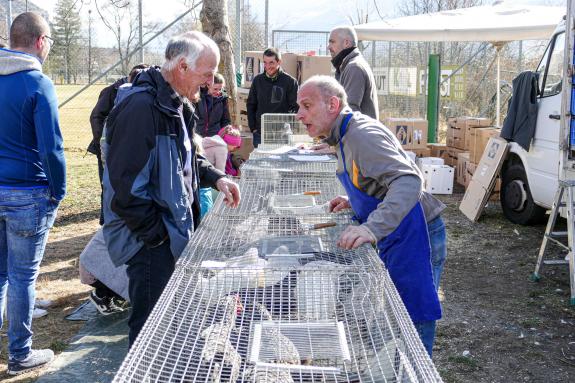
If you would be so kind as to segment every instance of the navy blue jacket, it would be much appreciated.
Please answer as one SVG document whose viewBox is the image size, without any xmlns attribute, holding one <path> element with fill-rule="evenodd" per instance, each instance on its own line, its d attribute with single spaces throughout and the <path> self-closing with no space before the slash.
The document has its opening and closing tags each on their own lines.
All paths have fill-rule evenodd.
<svg viewBox="0 0 575 383">
<path fill-rule="evenodd" d="M 182 121 L 190 136 L 195 121 L 191 104 L 182 101 L 164 79 L 158 68 L 150 68 L 138 75 L 131 86 L 119 88 L 115 107 L 108 116 L 102 140 L 102 151 L 104 163 L 104 235 L 112 262 L 118 266 L 127 262 L 144 246 L 154 247 L 169 237 L 171 251 L 175 258 L 180 256 L 190 238 L 195 226 L 199 225 L 200 207 L 199 186 L 212 188 L 224 174 L 213 167 L 202 157 L 197 155 L 192 144 L 193 203 L 192 207 L 184 182 L 183 170 L 186 159 Z M 177 111 L 183 107 L 183 118 Z M 124 91 L 128 96 L 122 97 Z"/>
<path fill-rule="evenodd" d="M 208 94 L 206 90 L 202 90 L 200 99 L 196 106 L 195 110 L 198 117 L 195 129 L 196 133 L 203 137 L 210 137 L 218 134 L 221 128 L 231 124 L 231 121 L 228 106 L 228 96 L 224 94 L 218 97 L 213 97 Z"/>
</svg>

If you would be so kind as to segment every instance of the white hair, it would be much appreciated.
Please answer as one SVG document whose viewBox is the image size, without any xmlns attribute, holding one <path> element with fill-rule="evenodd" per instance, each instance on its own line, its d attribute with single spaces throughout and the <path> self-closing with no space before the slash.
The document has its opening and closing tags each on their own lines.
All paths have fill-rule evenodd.
<svg viewBox="0 0 575 383">
<path fill-rule="evenodd" d="M 168 43 L 165 52 L 165 61 L 161 68 L 168 71 L 169 71 L 175 68 L 180 58 L 185 58 L 187 64 L 193 69 L 195 69 L 198 58 L 207 50 L 214 54 L 219 62 L 220 56 L 218 47 L 214 41 L 203 33 L 196 31 L 191 31 L 183 34 L 172 37 Z"/>
<path fill-rule="evenodd" d="M 313 85 L 317 88 L 324 102 L 328 102 L 331 97 L 337 97 L 340 101 L 341 106 L 344 107 L 348 105 L 347 100 L 347 96 L 345 91 L 342 85 L 334 78 L 329 76 L 323 75 L 314 75 L 307 80 L 301 85 L 300 90 L 307 86 Z"/>
<path fill-rule="evenodd" d="M 351 26 L 339 26 L 332 29 L 332 33 L 334 33 L 338 34 L 341 38 L 349 40 L 351 42 L 352 46 L 356 47 L 358 44 L 358 40 L 357 35 L 355 29 Z"/>
</svg>

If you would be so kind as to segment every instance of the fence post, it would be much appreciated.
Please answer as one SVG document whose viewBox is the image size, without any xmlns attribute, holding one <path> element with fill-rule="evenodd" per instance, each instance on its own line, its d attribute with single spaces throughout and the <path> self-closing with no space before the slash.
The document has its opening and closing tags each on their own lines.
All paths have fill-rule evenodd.
<svg viewBox="0 0 575 383">
<path fill-rule="evenodd" d="M 428 81 L 427 88 L 428 86 L 427 109 L 428 131 L 428 143 L 436 143 L 436 136 L 438 125 L 439 99 L 440 62 L 440 56 L 437 54 L 430 54 L 428 64 Z"/>
</svg>

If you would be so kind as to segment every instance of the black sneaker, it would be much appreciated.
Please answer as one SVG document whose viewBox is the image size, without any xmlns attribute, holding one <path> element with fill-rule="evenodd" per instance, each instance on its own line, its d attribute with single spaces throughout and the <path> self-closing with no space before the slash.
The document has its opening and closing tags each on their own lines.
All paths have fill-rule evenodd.
<svg viewBox="0 0 575 383">
<path fill-rule="evenodd" d="M 48 349 L 44 349 L 40 350 L 31 350 L 30 354 L 24 359 L 18 360 L 10 358 L 8 362 L 8 369 L 7 373 L 10 375 L 19 375 L 40 367 L 44 366 L 50 362 L 54 359 L 54 354 L 52 350 Z"/>
<path fill-rule="evenodd" d="M 124 308 L 117 306 L 112 297 L 99 297 L 94 290 L 90 294 L 90 299 L 100 313 L 105 316 L 124 311 Z"/>
</svg>

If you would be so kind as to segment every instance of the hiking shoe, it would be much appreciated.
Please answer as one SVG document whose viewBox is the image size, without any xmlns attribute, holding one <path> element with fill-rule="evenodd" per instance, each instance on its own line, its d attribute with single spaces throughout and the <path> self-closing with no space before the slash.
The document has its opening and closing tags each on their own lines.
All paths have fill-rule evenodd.
<svg viewBox="0 0 575 383">
<path fill-rule="evenodd" d="M 101 314 L 106 316 L 124 311 L 124 309 L 118 306 L 114 301 L 112 297 L 99 297 L 94 290 L 90 294 L 89 298 L 94 305 Z"/>
<path fill-rule="evenodd" d="M 47 315 L 48 313 L 48 311 L 41 308 L 34 308 L 32 318 L 35 319 L 40 318 Z"/>
<path fill-rule="evenodd" d="M 44 366 L 50 362 L 54 359 L 54 354 L 52 350 L 48 349 L 44 349 L 40 350 L 32 350 L 26 358 L 21 360 L 18 360 L 10 358 L 8 362 L 8 369 L 7 373 L 10 375 L 19 375 L 40 367 Z"/>
</svg>

